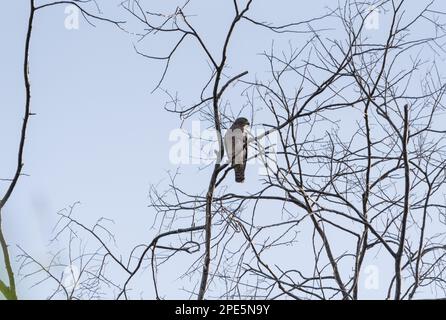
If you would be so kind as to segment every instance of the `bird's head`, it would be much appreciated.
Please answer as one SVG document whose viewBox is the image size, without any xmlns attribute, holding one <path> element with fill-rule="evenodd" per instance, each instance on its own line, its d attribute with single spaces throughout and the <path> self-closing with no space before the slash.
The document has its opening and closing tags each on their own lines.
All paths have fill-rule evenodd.
<svg viewBox="0 0 446 320">
<path fill-rule="evenodd" d="M 249 126 L 250 124 L 247 118 L 241 117 L 240 117 L 236 119 L 234 123 L 234 126 L 241 127 Z"/>
</svg>

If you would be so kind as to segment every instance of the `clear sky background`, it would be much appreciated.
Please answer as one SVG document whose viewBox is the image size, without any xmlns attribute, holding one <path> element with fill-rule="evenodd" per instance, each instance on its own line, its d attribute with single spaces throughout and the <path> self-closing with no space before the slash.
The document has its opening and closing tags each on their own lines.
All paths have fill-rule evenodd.
<svg viewBox="0 0 446 320">
<path fill-rule="evenodd" d="M 35 19 L 30 52 L 30 75 L 32 90 L 31 109 L 38 115 L 31 117 L 26 146 L 24 171 L 28 176 L 22 177 L 4 212 L 4 229 L 14 257 L 19 253 L 18 244 L 45 265 L 50 259 L 48 243 L 57 217 L 56 213 L 77 201 L 81 202 L 74 215 L 89 226 L 102 216 L 112 219 L 116 223 L 110 227 L 116 234 L 117 250 L 126 257 L 134 245 L 150 241 L 157 233 L 150 228 L 154 220 L 154 211 L 149 207 L 148 191 L 151 184 L 166 183 L 167 171 L 176 169 L 176 165 L 169 162 L 170 132 L 180 126 L 179 118 L 162 109 L 167 97 L 160 92 L 150 94 L 161 74 L 163 65 L 137 55 L 134 49 L 135 37 L 126 33 L 107 23 L 97 22 L 95 29 L 81 19 L 79 30 L 67 30 L 64 25 L 65 18 L 64 5 L 38 12 Z M 24 105 L 24 88 L 22 72 L 23 55 L 28 9 L 28 0 L 2 2 L 0 13 L 0 178 L 8 178 L 13 173 Z M 229 65 L 234 71 L 255 70 L 250 79 L 266 76 L 268 70 L 260 53 L 270 48 L 273 37 L 279 46 L 290 40 L 241 24 L 231 45 Z M 187 45 L 178 52 L 163 86 L 179 92 L 184 102 L 195 100 L 203 82 L 209 71 L 203 58 L 192 45 Z M 335 5 L 334 1 L 323 0 L 303 1 L 270 1 L 260 0 L 253 3 L 252 15 L 279 24 L 313 17 L 326 12 L 326 5 Z M 190 10 L 199 16 L 192 20 L 214 50 L 219 48 L 233 9 L 224 1 L 201 1 L 191 6 Z M 161 275 L 163 296 L 174 298 L 188 296 L 181 288 L 194 285 L 171 276 L 169 272 L 177 271 L 180 260 L 176 260 L 177 265 L 166 265 L 165 273 Z M 211 168 L 200 171 L 198 165 L 186 167 L 182 183 L 192 193 L 201 192 L 207 184 Z M 46 298 L 46 286 L 30 288 L 31 281 L 23 280 L 18 283 L 18 295 L 22 298 Z M 169 41 L 160 37 L 157 41 L 137 46 L 146 52 L 167 53 Z M 249 191 L 251 186 L 258 182 L 256 169 L 247 172 L 247 183 L 242 186 L 233 186 L 237 192 Z M 103 11 L 113 17 L 122 18 L 115 2 L 111 1 Z M 141 287 L 141 297 L 153 297 L 150 282 L 146 277 Z M 244 103 L 235 97 L 232 102 L 233 106 Z M 57 246 L 65 247 L 67 243 L 56 243 L 52 250 L 57 250 Z M 187 121 L 182 128 L 190 131 L 191 123 Z M 293 43 L 299 43 L 299 36 L 293 36 Z M 368 292 L 367 297 L 374 297 L 377 292 Z M 4 189 L 6 183 L 0 182 L 0 190 Z"/>
</svg>

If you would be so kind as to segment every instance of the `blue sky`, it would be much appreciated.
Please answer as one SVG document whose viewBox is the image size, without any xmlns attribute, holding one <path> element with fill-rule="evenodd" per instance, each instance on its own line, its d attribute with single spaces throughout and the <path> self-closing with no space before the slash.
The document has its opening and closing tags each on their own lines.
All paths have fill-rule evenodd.
<svg viewBox="0 0 446 320">
<path fill-rule="evenodd" d="M 64 5 L 40 11 L 35 18 L 30 53 L 30 76 L 32 88 L 31 109 L 37 114 L 31 118 L 26 147 L 24 172 L 28 175 L 22 177 L 3 214 L 5 231 L 13 255 L 18 254 L 18 244 L 44 264 L 49 261 L 48 244 L 58 211 L 80 201 L 74 215 L 85 224 L 93 224 L 99 217 L 106 217 L 116 222 L 111 227 L 116 235 L 117 250 L 126 256 L 134 245 L 152 240 L 157 231 L 150 228 L 154 220 L 154 212 L 149 206 L 148 192 L 151 184 L 166 183 L 167 171 L 177 169 L 174 164 L 169 163 L 170 132 L 182 124 L 178 117 L 164 110 L 166 95 L 159 91 L 151 93 L 159 79 L 163 66 L 160 62 L 148 60 L 136 54 L 133 46 L 150 53 L 166 53 L 171 41 L 162 37 L 149 43 L 138 43 L 136 37 L 126 33 L 107 23 L 98 22 L 95 29 L 81 19 L 79 30 L 67 30 L 64 25 L 65 18 Z M 2 43 L 0 66 L 0 178 L 9 177 L 13 171 L 24 102 L 24 89 L 22 75 L 23 51 L 28 10 L 28 0 L 4 2 L 0 11 L 0 38 Z M 250 69 L 250 79 L 265 77 L 268 71 L 259 53 L 269 49 L 274 37 L 276 46 L 286 48 L 288 42 L 300 43 L 301 37 L 277 36 L 243 24 L 236 34 L 229 51 L 229 69 L 235 72 Z M 209 70 L 204 58 L 193 45 L 187 45 L 178 51 L 163 86 L 179 93 L 183 102 L 195 101 Z M 306 1 L 259 1 L 253 5 L 252 14 L 262 20 L 269 20 L 280 24 L 293 20 L 306 19 L 326 12 L 326 5 L 335 5 L 331 0 Z M 197 1 L 189 9 L 198 15 L 192 20 L 197 29 L 202 31 L 212 50 L 218 51 L 232 11 L 223 1 Z M 179 271 L 175 263 L 187 264 L 188 257 L 171 264 L 160 275 L 163 285 L 163 294 L 168 297 L 182 297 L 188 294 L 177 289 L 194 285 L 173 275 Z M 182 177 L 183 186 L 192 193 L 201 192 L 212 171 L 191 165 L 185 168 Z M 46 285 L 31 289 L 29 279 L 18 282 L 18 295 L 24 298 L 45 298 Z M 247 183 L 242 186 L 231 185 L 238 191 L 247 193 L 258 181 L 256 170 L 247 172 Z M 140 287 L 141 297 L 151 297 L 153 293 L 147 275 L 139 281 L 148 281 Z M 118 9 L 109 3 L 103 13 L 121 17 Z M 235 94 L 230 102 L 237 107 L 245 102 Z M 192 122 L 186 121 L 182 129 L 190 130 Z M 368 292 L 367 297 L 374 297 L 376 292 Z M 56 243 L 52 250 L 66 243 Z M 0 190 L 6 186 L 0 181 Z"/>
</svg>

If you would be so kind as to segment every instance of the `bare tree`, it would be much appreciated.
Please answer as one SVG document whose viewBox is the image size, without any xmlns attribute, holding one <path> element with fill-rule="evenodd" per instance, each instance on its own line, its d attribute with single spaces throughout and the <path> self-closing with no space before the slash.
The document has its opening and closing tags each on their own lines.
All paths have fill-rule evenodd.
<svg viewBox="0 0 446 320">
<path fill-rule="evenodd" d="M 359 282 L 365 258 L 382 252 L 394 261 L 394 278 L 390 281 L 388 291 L 395 299 L 412 298 L 421 286 L 443 288 L 442 260 L 444 247 L 438 240 L 444 229 L 426 233 L 427 218 L 441 222 L 441 198 L 444 179 L 443 130 L 434 127 L 443 110 L 444 77 L 437 68 L 436 59 L 443 57 L 444 26 L 439 19 L 443 14 L 429 4 L 419 12 L 408 12 L 404 1 L 378 1 L 360 4 L 352 0 L 320 17 L 306 22 L 308 41 L 287 56 L 278 56 L 273 49 L 264 55 L 270 67 L 272 80 L 265 82 L 251 81 L 238 78 L 247 71 L 227 78 L 256 91 L 258 100 L 270 111 L 271 123 L 262 124 L 267 127 L 266 133 L 250 139 L 262 155 L 261 140 L 275 131 L 279 136 L 280 144 L 273 166 L 265 162 L 269 174 L 264 177 L 258 191 L 251 190 L 249 195 L 228 193 L 229 188 L 222 187 L 223 179 L 231 168 L 217 158 L 207 191 L 203 196 L 191 194 L 176 184 L 171 183 L 172 202 L 165 200 L 165 195 L 154 192 L 154 206 L 160 214 L 173 219 L 182 213 L 192 212 L 193 224 L 200 211 L 206 218 L 205 249 L 198 298 L 202 299 L 210 282 L 220 280 L 227 283 L 229 290 L 222 295 L 228 297 L 243 297 L 241 288 L 268 298 L 285 295 L 295 298 L 330 298 L 357 299 L 359 295 Z M 273 267 L 266 261 L 267 252 L 286 246 L 293 247 L 297 235 L 308 222 L 315 233 L 309 238 L 313 245 L 314 264 L 307 275 L 297 267 L 286 269 L 276 262 Z M 221 137 L 222 120 L 231 118 L 218 99 L 222 96 L 217 89 L 210 95 L 211 99 L 202 98 L 197 105 L 181 107 L 172 99 L 173 110 L 185 118 L 198 112 L 215 121 L 216 137 Z M 223 65 L 226 60 L 227 45 L 238 21 L 245 20 L 269 31 L 295 34 L 299 22 L 277 27 L 246 16 L 252 2 L 248 1 L 244 10 L 234 3 L 235 16 L 222 47 Z M 381 10 L 388 19 L 383 38 L 370 40 L 366 29 L 374 10 Z M 261 225 L 255 223 L 259 215 L 266 215 L 261 204 L 276 201 L 282 208 L 282 220 Z M 339 39 L 331 40 L 311 25 L 322 20 L 335 20 L 344 30 Z M 425 23 L 434 36 L 419 37 L 413 30 Z M 214 63 L 215 71 L 210 82 L 219 86 L 221 63 Z M 219 252 L 213 259 L 214 273 L 209 281 L 211 252 Z M 352 238 L 348 246 L 343 240 L 338 247 L 336 239 Z M 253 276 L 262 285 L 247 285 Z M 238 250 L 225 249 L 238 240 Z M 177 13 L 188 23 L 182 10 Z M 188 35 L 188 29 L 175 31 Z M 211 51 L 200 41 L 205 52 Z M 240 232 L 245 244 L 240 246 Z M 233 265 L 220 265 L 231 260 Z M 203 38 L 191 31 L 198 40 Z M 206 107 L 212 100 L 212 109 Z M 193 270 L 198 271 L 199 261 Z M 217 184 L 220 189 L 215 197 Z M 427 262 L 429 267 L 421 268 Z"/>
<path fill-rule="evenodd" d="M 279 25 L 262 22 L 250 14 L 256 2 L 249 0 L 231 2 L 233 15 L 216 50 L 207 43 L 201 31 L 191 22 L 190 1 L 186 1 L 169 13 L 152 11 L 144 0 L 124 3 L 122 7 L 144 26 L 141 40 L 156 36 L 176 36 L 166 56 L 156 56 L 139 47 L 135 47 L 138 54 L 149 59 L 164 61 L 165 68 L 155 89 L 164 91 L 170 98 L 165 108 L 185 121 L 199 115 L 215 132 L 217 148 L 212 166 L 205 166 L 201 172 L 209 177 L 208 185 L 195 193 L 182 185 L 178 172 L 170 174 L 167 191 L 156 185 L 150 189 L 151 207 L 155 210 L 158 235 L 148 243 L 135 246 L 124 263 L 119 253 L 112 252 L 101 232 L 110 240 L 112 234 L 99 223 L 89 229 L 68 214 L 61 214 L 62 228 L 56 236 L 68 231 L 70 235 L 83 231 L 99 245 L 99 249 L 78 255 L 98 262 L 78 280 L 87 291 L 78 291 L 76 298 L 97 297 L 102 282 L 116 289 L 114 298 L 128 298 L 132 279 L 146 266 L 150 268 L 156 299 L 161 297 L 157 271 L 176 254 L 186 253 L 196 258 L 183 273 L 197 284 L 189 290 L 191 298 L 306 299 L 360 299 L 366 264 L 378 261 L 393 273 L 386 285 L 385 299 L 410 299 L 427 297 L 425 290 L 433 291 L 435 297 L 444 297 L 445 234 L 445 159 L 444 130 L 440 127 L 444 111 L 445 77 L 437 63 L 446 57 L 442 47 L 445 37 L 444 15 L 435 0 L 419 10 L 411 9 L 405 0 L 344 1 L 320 17 Z M 261 159 L 265 172 L 249 193 L 234 193 L 227 178 L 233 168 L 224 157 L 222 132 L 242 112 L 250 112 L 251 123 L 265 128 L 264 133 L 253 136 L 248 140 L 255 152 L 250 159 Z M 228 68 L 231 42 L 240 24 L 250 24 L 263 32 L 299 39 L 300 46 L 290 48 L 289 53 L 274 45 L 262 54 L 270 71 L 268 80 L 250 79 L 250 70 L 235 70 Z M 162 88 L 172 62 L 182 45 L 193 42 L 211 69 L 196 103 L 184 106 L 172 91 Z M 52 273 L 57 263 L 46 268 L 24 252 L 23 265 L 37 267 L 34 272 L 43 272 L 57 284 L 56 293 L 64 291 L 68 299 L 74 297 L 63 285 L 62 280 Z M 248 108 L 238 110 L 222 97 L 232 90 L 240 90 Z M 379 9 L 381 18 L 379 35 L 371 37 L 368 32 L 370 20 Z M 120 281 L 113 272 L 106 274 L 105 267 L 110 261 L 124 273 Z M 264 143 L 273 135 L 278 135 L 277 146 Z M 259 123 L 255 110 L 261 109 L 267 114 Z M 336 32 L 325 26 L 336 26 Z M 417 28 L 428 31 L 416 33 Z"/>
</svg>

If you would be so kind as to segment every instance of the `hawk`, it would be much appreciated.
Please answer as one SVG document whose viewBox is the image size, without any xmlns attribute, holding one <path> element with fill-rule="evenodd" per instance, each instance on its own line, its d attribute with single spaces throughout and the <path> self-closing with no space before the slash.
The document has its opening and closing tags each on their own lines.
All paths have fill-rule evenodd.
<svg viewBox="0 0 446 320">
<path fill-rule="evenodd" d="M 235 180 L 238 184 L 244 182 L 245 176 L 245 169 L 247 160 L 248 152 L 248 140 L 247 142 L 248 131 L 247 129 L 250 124 L 248 120 L 244 117 L 240 117 L 235 120 L 231 127 L 227 131 L 224 138 L 224 142 L 228 157 L 234 169 L 235 175 Z"/>
</svg>

